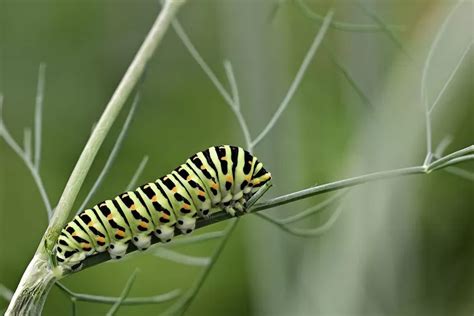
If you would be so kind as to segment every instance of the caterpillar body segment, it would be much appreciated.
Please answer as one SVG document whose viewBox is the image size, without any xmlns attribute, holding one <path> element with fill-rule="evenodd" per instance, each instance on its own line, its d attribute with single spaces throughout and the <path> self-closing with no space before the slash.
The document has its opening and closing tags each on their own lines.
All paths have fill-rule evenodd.
<svg viewBox="0 0 474 316">
<path fill-rule="evenodd" d="M 106 200 L 81 212 L 62 230 L 55 248 L 58 265 L 68 270 L 77 270 L 82 267 L 82 263 L 88 256 L 107 251 L 112 259 L 121 259 L 127 252 L 128 246 L 131 242 L 140 250 L 146 250 L 151 244 L 152 234 L 164 242 L 169 242 L 178 230 L 183 234 L 190 234 L 194 230 L 197 218 L 206 218 L 216 212 L 224 211 L 233 216 L 240 212 L 248 211 L 245 206 L 248 199 L 258 191 L 260 187 L 271 179 L 271 175 L 255 157 L 240 147 L 224 145 L 209 148 L 192 156 L 169 174 L 139 187 L 135 190 L 122 193 L 112 199 Z"/>
<path fill-rule="evenodd" d="M 163 242 L 170 242 L 174 234 L 174 227 L 176 223 L 176 218 L 169 202 L 165 195 L 160 190 L 155 183 L 148 183 L 138 188 L 136 191 L 142 199 L 150 212 L 154 225 L 154 235 L 159 238 Z"/>
</svg>

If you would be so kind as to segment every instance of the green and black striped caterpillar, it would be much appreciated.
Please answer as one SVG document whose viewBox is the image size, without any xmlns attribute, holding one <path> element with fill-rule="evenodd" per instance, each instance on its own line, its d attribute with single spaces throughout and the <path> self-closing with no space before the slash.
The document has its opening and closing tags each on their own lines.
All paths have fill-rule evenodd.
<svg viewBox="0 0 474 316">
<path fill-rule="evenodd" d="M 207 218 L 210 214 L 224 210 L 233 216 L 238 212 L 246 212 L 246 201 L 271 179 L 271 175 L 256 158 L 240 147 L 225 145 L 209 148 L 194 155 L 169 174 L 139 187 L 134 191 L 125 192 L 112 199 L 101 202 L 91 208 L 82 211 L 62 230 L 55 248 L 57 261 L 60 266 L 72 270 L 79 270 L 85 257 L 108 251 L 112 259 L 119 259 L 125 255 L 130 241 L 140 250 L 145 250 L 150 246 L 152 233 L 163 242 L 170 242 L 177 228 L 184 234 L 189 234 L 194 230 L 197 216 Z"/>
</svg>

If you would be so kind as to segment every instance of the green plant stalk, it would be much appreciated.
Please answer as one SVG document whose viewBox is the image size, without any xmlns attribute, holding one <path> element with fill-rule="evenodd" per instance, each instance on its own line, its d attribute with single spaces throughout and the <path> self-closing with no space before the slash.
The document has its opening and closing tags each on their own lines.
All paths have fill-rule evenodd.
<svg viewBox="0 0 474 316">
<path fill-rule="evenodd" d="M 172 20 L 185 0 L 167 0 L 143 43 L 111 98 L 75 166 L 64 189 L 52 218 L 36 252 L 23 275 L 7 310 L 5 315 L 40 315 L 47 295 L 56 278 L 50 266 L 50 255 L 61 230 L 65 224 L 80 189 L 97 153 L 117 116 L 142 75 L 147 64 L 162 39 Z"/>
</svg>

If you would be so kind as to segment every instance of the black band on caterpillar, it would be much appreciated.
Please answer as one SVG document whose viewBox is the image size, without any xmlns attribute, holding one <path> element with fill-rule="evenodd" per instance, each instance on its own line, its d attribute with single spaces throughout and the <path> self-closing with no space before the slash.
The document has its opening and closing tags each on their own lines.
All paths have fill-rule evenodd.
<svg viewBox="0 0 474 316">
<path fill-rule="evenodd" d="M 176 228 L 184 234 L 189 234 L 194 230 L 197 217 L 207 218 L 210 214 L 224 210 L 233 216 L 238 212 L 245 212 L 245 202 L 257 192 L 260 187 L 271 179 L 271 175 L 256 158 L 240 147 L 224 145 L 209 148 L 194 155 L 169 174 L 139 187 L 134 191 L 124 192 L 112 199 L 104 201 L 79 213 L 61 232 L 56 245 L 56 255 L 58 264 L 66 269 L 77 270 L 81 268 L 82 261 L 87 257 L 107 250 L 113 259 L 120 259 L 125 255 L 130 241 L 140 250 L 145 250 L 150 246 L 152 233 L 163 242 L 168 242 L 173 238 Z"/>
</svg>

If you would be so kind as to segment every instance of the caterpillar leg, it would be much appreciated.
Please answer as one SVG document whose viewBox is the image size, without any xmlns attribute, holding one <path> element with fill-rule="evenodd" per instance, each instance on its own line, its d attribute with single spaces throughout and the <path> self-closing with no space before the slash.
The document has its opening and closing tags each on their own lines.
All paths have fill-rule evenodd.
<svg viewBox="0 0 474 316">
<path fill-rule="evenodd" d="M 156 237 L 158 237 L 161 241 L 162 242 L 170 242 L 171 240 L 174 236 L 174 228 L 169 226 L 160 226 L 160 227 L 156 229 L 154 233 Z"/>
<path fill-rule="evenodd" d="M 234 206 L 234 209 L 240 212 L 242 212 L 247 211 L 244 208 L 245 201 L 244 203 L 239 202 L 241 201 L 240 200 L 235 202 L 233 208 Z"/>
<path fill-rule="evenodd" d="M 116 243 L 111 243 L 109 246 L 108 251 L 112 259 L 120 259 L 126 254 L 128 246 L 128 243 L 124 242 L 114 242 Z"/>
<path fill-rule="evenodd" d="M 149 235 L 142 234 L 140 235 L 134 236 L 132 239 L 133 244 L 139 249 L 137 250 L 143 251 L 149 248 L 151 244 L 151 236 Z"/>
<path fill-rule="evenodd" d="M 237 212 L 236 209 L 231 205 L 225 207 L 225 211 L 230 215 L 234 217 L 234 215 L 235 217 Z"/>
<path fill-rule="evenodd" d="M 176 227 L 181 231 L 182 234 L 187 234 L 191 233 L 194 229 L 195 227 L 196 219 L 194 218 L 186 217 L 182 217 L 178 219 Z"/>
<path fill-rule="evenodd" d="M 201 210 L 197 213 L 199 213 L 200 217 L 207 219 L 210 217 L 210 209 L 203 209 L 205 210 Z"/>
</svg>

